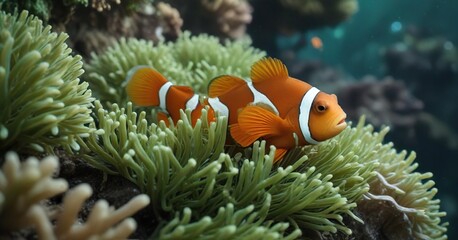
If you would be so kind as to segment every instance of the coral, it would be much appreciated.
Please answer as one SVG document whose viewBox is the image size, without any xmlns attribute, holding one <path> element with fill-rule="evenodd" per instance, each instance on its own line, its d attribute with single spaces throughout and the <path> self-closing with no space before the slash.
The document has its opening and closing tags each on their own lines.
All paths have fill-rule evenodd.
<svg viewBox="0 0 458 240">
<path fill-rule="evenodd" d="M 66 181 L 62 179 L 53 179 L 52 174 L 60 167 L 56 157 L 47 157 L 40 161 L 32 157 L 27 159 L 24 163 L 20 163 L 16 153 L 10 152 L 5 157 L 5 161 L 0 172 L 0 232 L 4 234 L 29 227 L 35 227 L 39 239 L 86 239 L 90 237 L 96 238 L 113 239 L 127 238 L 136 228 L 136 224 L 134 220 L 128 217 L 149 204 L 149 198 L 144 195 L 137 195 L 122 207 L 116 210 L 109 207 L 107 201 L 101 200 L 96 202 L 85 223 L 81 224 L 76 219 L 80 208 L 83 203 L 92 193 L 92 189 L 86 184 L 82 184 L 72 189 L 64 195 L 62 207 L 57 213 L 50 213 L 46 206 L 39 202 L 64 192 L 69 188 Z"/>
<path fill-rule="evenodd" d="M 288 12 L 295 14 L 300 14 L 300 17 L 304 22 L 295 23 L 299 25 L 302 24 L 311 27 L 316 28 L 325 26 L 330 25 L 334 25 L 346 19 L 355 13 L 358 9 L 358 2 L 355 0 L 343 0 L 335 1 L 329 0 L 325 1 L 319 0 L 280 0 L 281 3 Z M 308 22 L 314 22 L 312 23 L 306 23 Z"/>
<path fill-rule="evenodd" d="M 402 130 L 406 132 L 414 131 L 415 126 L 419 119 L 419 115 L 423 109 L 423 103 L 412 95 L 403 83 L 394 79 L 389 77 L 379 80 L 372 76 L 368 76 L 356 83 L 349 84 L 345 87 L 341 88 L 337 93 L 341 105 L 345 109 L 349 119 L 353 120 L 357 120 L 360 115 L 365 115 L 370 123 L 378 127 L 386 124 L 396 130 Z"/>
<path fill-rule="evenodd" d="M 35 224 L 39 226 L 38 231 L 45 232 L 42 224 L 38 220 L 46 217 L 44 208 L 39 203 L 40 201 L 57 195 L 66 191 L 68 187 L 67 181 L 60 179 L 53 179 L 52 174 L 57 169 L 58 165 L 57 159 L 53 157 L 47 157 L 39 162 L 36 158 L 29 158 L 24 163 L 20 163 L 17 153 L 9 152 L 6 156 L 0 172 L 0 224 L 2 232 L 15 230 Z"/>
<path fill-rule="evenodd" d="M 155 41 L 164 36 L 169 40 L 176 38 L 181 31 L 182 20 L 176 10 L 170 7 L 166 9 L 156 9 L 150 0 L 132 0 L 128 1 L 114 0 L 61 0 L 55 1 L 47 0 L 29 1 L 31 0 L 17 1 L 0 0 L 0 7 L 7 12 L 13 12 L 17 9 L 30 11 L 34 15 L 38 17 L 46 23 L 52 25 L 55 31 L 60 32 L 65 32 L 71 37 L 66 41 L 76 52 L 84 56 L 89 56 L 90 52 L 96 50 L 101 51 L 112 43 L 111 39 L 117 39 L 121 37 L 132 37 L 143 38 Z M 99 38 L 92 38 L 95 32 L 98 36 L 102 35 L 109 41 Z M 85 41 L 89 38 L 89 42 Z"/>
<path fill-rule="evenodd" d="M 179 12 L 169 4 L 161 2 L 157 3 L 157 7 L 159 18 L 163 23 L 160 25 L 164 26 L 163 33 L 164 34 L 168 35 L 167 39 L 176 39 L 182 33 L 181 29 L 183 25 L 183 20 L 181 17 Z"/>
<path fill-rule="evenodd" d="M 189 32 L 184 32 L 175 43 L 160 43 L 155 45 L 150 41 L 131 39 L 122 39 L 102 54 L 92 54 L 92 60 L 85 66 L 86 72 L 84 79 L 89 82 L 94 93 L 103 103 L 108 102 L 122 105 L 126 103 L 127 97 L 123 84 L 129 70 L 133 67 L 139 65 L 145 65 L 152 66 L 175 84 L 182 84 L 190 86 L 198 93 L 206 93 L 208 82 L 215 77 L 222 74 L 231 74 L 248 78 L 251 65 L 266 54 L 251 47 L 249 40 L 222 43 L 216 38 L 205 35 L 191 36 Z"/>
<path fill-rule="evenodd" d="M 458 50 L 451 41 L 442 36 L 432 36 L 422 33 L 420 29 L 412 26 L 405 31 L 403 40 L 394 44 L 386 49 L 383 54 L 386 67 L 387 73 L 403 80 L 417 92 L 426 92 L 425 89 L 431 90 L 433 88 L 438 90 L 444 88 L 458 79 Z M 431 80 L 436 78 L 441 84 Z"/>
<path fill-rule="evenodd" d="M 206 33 L 212 35 L 217 36 L 222 39 L 239 39 L 245 36 L 247 25 L 252 21 L 252 9 L 248 0 L 191 0 L 187 1 L 173 0 L 167 0 L 171 5 L 177 8 L 184 21 L 184 29 L 191 31 L 194 34 Z"/>
<path fill-rule="evenodd" d="M 422 33 L 421 29 L 411 27 L 406 30 L 403 40 L 391 46 L 384 51 L 384 59 L 387 73 L 399 79 L 402 79 L 412 92 L 423 100 L 425 107 L 425 111 L 436 116 L 450 126 L 455 135 L 458 133 L 458 129 L 453 127 L 458 116 L 458 109 L 456 104 L 443 104 L 445 98 L 449 101 L 456 102 L 458 95 L 456 91 L 458 86 L 457 82 L 458 78 L 458 49 L 453 41 L 441 36 L 432 36 L 428 34 Z M 437 97 L 439 92 L 442 97 Z"/>
<path fill-rule="evenodd" d="M 93 0 L 91 6 L 98 11 L 101 12 L 105 10 L 110 10 L 111 8 L 111 4 L 115 3 L 116 4 L 120 4 L 121 2 L 121 0 Z"/>
<path fill-rule="evenodd" d="M 248 2 L 244 0 L 224 0 L 220 1 L 216 1 L 212 3 L 209 1 L 202 1 L 204 6 L 216 20 L 210 22 L 216 22 L 217 25 L 214 27 L 216 30 L 215 34 L 219 36 L 228 38 L 233 39 L 238 39 L 244 36 L 246 31 L 246 26 L 251 22 L 252 18 L 251 14 L 252 10 Z"/>
<path fill-rule="evenodd" d="M 362 115 L 365 115 L 369 123 L 373 124 L 375 127 L 380 128 L 386 125 L 390 126 L 395 131 L 389 138 L 399 144 L 406 146 L 411 146 L 421 138 L 421 133 L 425 131 L 420 126 L 424 124 L 421 116 L 425 114 L 424 109 L 423 102 L 415 97 L 402 81 L 396 80 L 390 77 L 386 77 L 379 80 L 372 76 L 367 76 L 356 82 L 347 81 L 346 85 L 343 85 L 336 93 L 339 98 L 339 102 L 347 114 L 348 119 L 355 121 Z"/>
<path fill-rule="evenodd" d="M 92 8 L 79 8 L 75 10 L 75 14 L 70 20 L 66 22 L 63 29 L 71 36 L 69 44 L 79 53 L 85 57 L 90 56 L 91 52 L 100 52 L 106 50 L 106 48 L 114 44 L 116 40 L 122 37 L 133 37 L 157 41 L 163 37 L 163 35 L 174 36 L 176 29 L 170 29 L 168 24 L 170 24 L 169 19 L 162 15 L 151 3 L 140 0 L 138 1 L 124 1 L 120 4 L 113 5 L 110 10 L 100 12 Z"/>
<path fill-rule="evenodd" d="M 24 11 L 18 16 L 17 14 L 11 15 L 0 11 L 0 108 L 2 112 L 0 116 L 0 152 L 13 148 L 17 149 L 25 147 L 40 151 L 49 150 L 55 146 L 62 146 L 68 149 L 72 148 L 77 150 L 78 146 L 74 140 L 77 135 L 83 136 L 89 134 L 89 128 L 85 125 L 91 122 L 90 109 L 93 99 L 87 83 L 80 83 L 79 76 L 83 73 L 81 56 L 71 56 L 72 50 L 64 43 L 69 35 L 52 33 L 49 26 L 43 27 L 42 22 L 35 17 L 28 16 L 28 12 Z"/>
</svg>

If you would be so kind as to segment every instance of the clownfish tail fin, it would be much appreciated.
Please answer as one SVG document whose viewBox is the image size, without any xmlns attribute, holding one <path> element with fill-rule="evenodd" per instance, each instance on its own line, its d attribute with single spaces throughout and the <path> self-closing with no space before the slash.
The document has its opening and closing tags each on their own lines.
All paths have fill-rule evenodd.
<svg viewBox="0 0 458 240">
<path fill-rule="evenodd" d="M 161 74 L 152 68 L 148 66 L 136 66 L 130 70 L 126 78 L 125 85 L 127 94 L 132 102 L 139 106 L 159 106 L 159 91 L 163 85 L 168 82 L 166 78 Z"/>
</svg>

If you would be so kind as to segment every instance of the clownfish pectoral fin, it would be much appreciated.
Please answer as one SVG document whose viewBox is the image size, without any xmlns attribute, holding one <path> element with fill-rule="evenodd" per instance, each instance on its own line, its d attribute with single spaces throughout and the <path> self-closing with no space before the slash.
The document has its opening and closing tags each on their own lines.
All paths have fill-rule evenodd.
<svg viewBox="0 0 458 240">
<path fill-rule="evenodd" d="M 274 162 L 274 164 L 283 158 L 288 151 L 288 149 L 278 148 L 277 148 L 275 152 L 273 164 Z"/>
<path fill-rule="evenodd" d="M 234 76 L 226 75 L 222 75 L 211 80 L 208 86 L 208 95 L 210 98 L 214 98 L 222 95 L 230 91 L 235 88 L 246 84 L 246 81 L 240 78 Z"/>
<path fill-rule="evenodd" d="M 256 140 L 261 137 L 270 136 L 278 136 L 286 133 L 291 131 L 290 127 L 288 122 L 277 115 L 269 108 L 262 105 L 249 105 L 242 109 L 238 114 L 238 123 L 236 128 L 233 130 L 231 126 L 231 134 L 234 139 L 238 143 L 243 146 L 248 146 Z"/>
<path fill-rule="evenodd" d="M 150 67 L 146 66 L 138 66 L 131 69 L 128 74 L 126 80 L 126 88 L 127 94 L 132 102 L 140 106 L 159 106 L 159 91 L 162 86 L 167 82 L 166 78 L 158 72 Z"/>
<path fill-rule="evenodd" d="M 239 144 L 243 147 L 246 147 L 250 145 L 258 139 L 258 136 L 248 134 L 241 129 L 238 123 L 230 125 L 230 132 L 233 139 Z"/>
<path fill-rule="evenodd" d="M 271 58 L 263 58 L 254 64 L 251 69 L 251 79 L 253 83 L 256 83 L 264 81 L 272 81 L 285 80 L 289 77 L 287 68 L 280 60 Z"/>
</svg>

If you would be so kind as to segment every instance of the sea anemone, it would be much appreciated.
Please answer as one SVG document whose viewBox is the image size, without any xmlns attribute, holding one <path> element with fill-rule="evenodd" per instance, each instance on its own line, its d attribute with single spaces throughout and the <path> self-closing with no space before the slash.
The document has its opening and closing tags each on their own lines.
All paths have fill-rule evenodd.
<svg viewBox="0 0 458 240">
<path fill-rule="evenodd" d="M 74 136 L 84 136 L 89 133 L 89 129 L 86 125 L 93 120 L 90 115 L 93 98 L 86 82 L 80 82 L 79 76 L 83 73 L 81 57 L 71 55 L 72 50 L 64 43 L 68 36 L 64 33 L 59 34 L 52 32 L 50 26 L 44 27 L 38 17 L 28 16 L 28 12 L 24 11 L 19 15 L 0 12 L 0 110 L 0 152 L 7 150 L 25 147 L 40 151 L 49 150 L 56 146 L 62 146 L 68 149 L 78 149 L 79 147 L 74 140 Z"/>
</svg>

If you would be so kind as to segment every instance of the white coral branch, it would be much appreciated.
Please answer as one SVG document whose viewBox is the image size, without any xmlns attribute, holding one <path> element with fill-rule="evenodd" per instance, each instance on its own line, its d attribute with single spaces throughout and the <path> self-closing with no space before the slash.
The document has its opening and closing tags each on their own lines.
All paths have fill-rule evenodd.
<svg viewBox="0 0 458 240">
<path fill-rule="evenodd" d="M 53 173 L 58 167 L 58 161 L 56 157 L 47 157 L 40 161 L 32 157 L 27 159 L 24 163 L 20 163 L 17 153 L 8 152 L 5 158 L 5 162 L 0 173 L 0 195 L 4 200 L 0 204 L 0 229 L 12 230 L 32 225 L 43 226 L 42 220 L 42 213 L 34 207 L 38 206 L 39 202 L 64 192 L 68 189 L 68 183 L 62 179 L 51 179 Z"/>
<path fill-rule="evenodd" d="M 64 198 L 63 209 L 64 209 L 57 219 L 56 230 L 56 234 L 59 239 L 88 239 L 92 237 L 102 239 L 118 239 L 122 236 L 128 237 L 136 228 L 136 224 L 134 220 L 127 217 L 132 215 L 149 204 L 149 197 L 143 194 L 137 196 L 130 200 L 127 204 L 116 210 L 109 206 L 105 200 L 100 200 L 96 202 L 87 220 L 84 224 L 78 225 L 76 221 L 78 210 L 87 198 L 91 197 L 92 190 L 88 184 L 81 184 L 70 191 Z M 114 228 L 111 227 L 118 223 L 120 224 Z"/>
<path fill-rule="evenodd" d="M 49 217 L 44 206 L 39 202 L 64 192 L 68 189 L 68 183 L 63 179 L 53 179 L 52 175 L 60 165 L 56 157 L 47 157 L 39 162 L 36 158 L 30 158 L 21 164 L 16 153 L 8 153 L 0 175 L 0 230 L 15 231 L 28 227 L 35 227 L 39 239 L 126 239 L 136 228 L 136 222 L 129 217 L 149 204 L 150 200 L 147 195 L 141 194 L 131 199 L 127 204 L 116 210 L 104 200 L 98 200 L 95 204 L 85 223 L 81 224 L 77 221 L 78 213 L 86 200 L 92 195 L 92 188 L 87 184 L 81 184 L 70 190 L 63 199 L 62 211 L 54 218 Z M 56 220 L 55 226 L 51 223 Z"/>
</svg>

